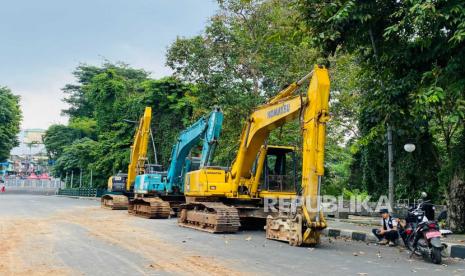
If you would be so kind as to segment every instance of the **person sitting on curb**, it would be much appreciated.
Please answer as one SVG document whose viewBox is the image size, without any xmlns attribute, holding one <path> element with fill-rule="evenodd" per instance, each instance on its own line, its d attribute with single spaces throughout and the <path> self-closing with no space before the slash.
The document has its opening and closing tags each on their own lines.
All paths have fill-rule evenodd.
<svg viewBox="0 0 465 276">
<path fill-rule="evenodd" d="M 388 209 L 382 209 L 381 208 L 380 213 L 382 217 L 382 227 L 373 229 L 372 231 L 375 236 L 379 239 L 379 244 L 384 245 L 389 244 L 389 246 L 395 246 L 395 243 L 399 236 L 397 229 L 397 226 L 398 222 L 390 216 Z"/>
</svg>

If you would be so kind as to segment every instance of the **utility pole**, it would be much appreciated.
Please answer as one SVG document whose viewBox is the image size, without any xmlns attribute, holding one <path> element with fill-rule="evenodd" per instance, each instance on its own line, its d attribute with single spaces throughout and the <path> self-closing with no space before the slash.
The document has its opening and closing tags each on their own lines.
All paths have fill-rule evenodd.
<svg viewBox="0 0 465 276">
<path fill-rule="evenodd" d="M 392 137 L 392 128 L 390 124 L 391 123 L 387 123 L 387 128 L 388 150 L 388 197 L 389 203 L 391 208 L 393 208 L 394 198 L 394 177 L 393 160 Z M 377 67 L 379 67 L 378 48 L 377 50 L 375 39 L 371 26 L 368 31 L 370 38 L 373 50 L 373 55 L 375 59 Z M 380 81 L 381 91 L 384 92 L 385 90 L 384 82 L 382 77 L 380 77 Z"/>
<path fill-rule="evenodd" d="M 93 188 L 93 172 L 91 168 L 90 173 L 90 187 Z"/>
<path fill-rule="evenodd" d="M 394 206 L 394 178 L 393 157 L 393 149 L 392 132 L 392 128 L 390 124 L 388 124 L 387 129 L 388 152 L 388 195 L 389 203 L 392 209 Z"/>
<path fill-rule="evenodd" d="M 158 165 L 157 152 L 155 145 L 153 136 L 151 128 L 149 128 L 149 131 L 151 139 L 153 149 L 154 153 L 154 160 L 156 165 Z"/>
</svg>

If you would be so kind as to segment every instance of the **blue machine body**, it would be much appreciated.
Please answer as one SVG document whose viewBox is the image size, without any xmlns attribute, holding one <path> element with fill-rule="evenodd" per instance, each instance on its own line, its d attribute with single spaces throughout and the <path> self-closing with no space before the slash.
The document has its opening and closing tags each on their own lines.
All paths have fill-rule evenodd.
<svg viewBox="0 0 465 276">
<path fill-rule="evenodd" d="M 154 165 L 148 164 L 145 169 L 145 173 L 140 175 L 136 176 L 134 187 L 134 191 L 136 194 L 140 194 L 155 193 L 159 192 L 166 191 L 166 171 L 163 171 L 161 165 Z"/>
<path fill-rule="evenodd" d="M 221 132 L 223 119 L 223 114 L 219 108 L 215 108 L 209 115 L 201 118 L 191 126 L 181 132 L 177 139 L 177 141 L 172 148 L 169 168 L 165 173 L 158 164 L 155 170 L 146 170 L 145 174 L 136 176 L 134 187 L 134 194 L 182 194 L 184 189 L 184 177 L 185 173 L 190 171 L 194 166 L 195 160 L 188 158 L 191 149 L 197 145 L 203 139 L 202 152 L 199 166 L 201 167 L 209 165 L 211 161 Z"/>
</svg>

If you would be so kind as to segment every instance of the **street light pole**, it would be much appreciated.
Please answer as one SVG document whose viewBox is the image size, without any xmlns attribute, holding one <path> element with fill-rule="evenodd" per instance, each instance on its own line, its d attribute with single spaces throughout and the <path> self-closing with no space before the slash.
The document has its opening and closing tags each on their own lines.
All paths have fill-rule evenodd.
<svg viewBox="0 0 465 276">
<path fill-rule="evenodd" d="M 392 128 L 390 124 L 388 124 L 387 129 L 388 150 L 388 196 L 390 207 L 393 208 L 394 206 L 394 176 L 393 159 L 393 155 Z"/>
</svg>

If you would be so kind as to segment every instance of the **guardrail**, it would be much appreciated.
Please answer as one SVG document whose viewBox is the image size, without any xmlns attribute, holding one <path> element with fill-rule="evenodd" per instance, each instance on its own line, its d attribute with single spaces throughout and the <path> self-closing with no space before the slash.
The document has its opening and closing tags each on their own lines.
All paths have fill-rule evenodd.
<svg viewBox="0 0 465 276">
<path fill-rule="evenodd" d="M 60 195 L 70 196 L 85 197 L 100 197 L 105 191 L 105 189 L 90 188 L 86 187 L 84 188 L 59 188 L 57 194 Z"/>
<path fill-rule="evenodd" d="M 52 188 L 32 187 L 23 187 L 11 186 L 7 186 L 6 189 L 6 193 L 9 194 L 28 194 L 47 195 L 54 195 L 58 192 L 56 188 Z"/>
<path fill-rule="evenodd" d="M 54 195 L 56 194 L 61 195 L 69 196 L 86 197 L 100 197 L 107 189 L 86 187 L 76 188 L 65 188 L 65 184 L 59 179 L 46 180 L 18 179 L 7 179 L 4 184 L 6 189 L 6 193 L 27 194 Z"/>
<path fill-rule="evenodd" d="M 59 179 L 46 180 L 42 179 L 43 180 L 36 179 L 38 180 L 28 179 L 6 179 L 5 183 L 4 183 L 7 188 L 10 187 L 24 187 L 41 188 L 45 188 L 49 189 L 51 188 L 58 189 L 64 187 L 64 183 Z"/>
<path fill-rule="evenodd" d="M 64 183 L 57 179 L 47 180 L 43 180 L 36 179 L 38 180 L 26 179 L 6 179 L 4 185 L 5 185 L 6 193 L 25 194 L 53 195 L 57 193 L 58 189 L 64 186 Z"/>
</svg>

